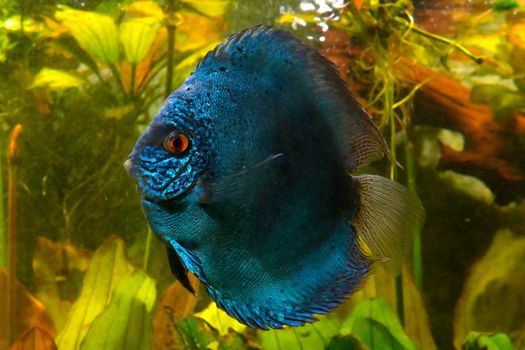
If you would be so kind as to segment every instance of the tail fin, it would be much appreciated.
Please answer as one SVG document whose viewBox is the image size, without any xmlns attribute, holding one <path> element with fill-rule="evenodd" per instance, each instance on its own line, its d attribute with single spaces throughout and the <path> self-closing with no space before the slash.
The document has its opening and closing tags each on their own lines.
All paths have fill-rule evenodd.
<svg viewBox="0 0 525 350">
<path fill-rule="evenodd" d="M 424 210 L 419 200 L 415 194 L 408 191 L 404 186 L 380 176 L 372 175 L 362 175 L 354 178 L 358 184 L 360 200 L 360 208 L 352 223 L 360 237 L 371 251 L 373 260 L 384 261 L 386 269 L 396 274 L 400 272 L 402 264 L 408 253 L 414 234 L 424 223 Z"/>
</svg>

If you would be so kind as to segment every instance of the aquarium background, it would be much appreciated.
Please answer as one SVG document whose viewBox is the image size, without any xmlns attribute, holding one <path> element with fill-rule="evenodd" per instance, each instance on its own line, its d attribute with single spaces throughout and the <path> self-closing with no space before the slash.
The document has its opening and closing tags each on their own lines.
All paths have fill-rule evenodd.
<svg viewBox="0 0 525 350">
<path fill-rule="evenodd" d="M 174 0 L 158 1 L 68 0 L 0 0 L 0 349 L 332 349 L 525 349 L 525 2 L 508 0 L 416 0 L 300 0 Z M 350 87 L 384 134 L 399 166 L 387 160 L 365 170 L 398 180 L 420 196 L 426 210 L 426 225 L 415 234 L 411 254 L 400 277 L 390 276 L 379 265 L 363 287 L 336 311 L 310 326 L 258 332 L 238 323 L 216 307 L 202 289 L 193 297 L 172 277 L 163 246 L 148 229 L 134 185 L 122 166 L 140 133 L 147 126 L 168 93 L 179 86 L 203 56 L 228 35 L 261 22 L 289 30 L 334 62 Z"/>
</svg>

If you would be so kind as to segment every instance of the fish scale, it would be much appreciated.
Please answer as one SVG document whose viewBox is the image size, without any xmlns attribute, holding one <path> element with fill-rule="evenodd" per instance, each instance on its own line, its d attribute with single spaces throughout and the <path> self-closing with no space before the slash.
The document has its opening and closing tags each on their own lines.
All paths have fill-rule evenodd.
<svg viewBox="0 0 525 350">
<path fill-rule="evenodd" d="M 331 63 L 287 32 L 263 26 L 257 26 L 233 35 L 207 55 L 181 87 L 171 94 L 149 127 L 139 139 L 129 158 L 129 173 L 137 182 L 145 214 L 154 232 L 167 244 L 172 271 L 186 287 L 193 291 L 186 274 L 195 273 L 217 305 L 233 317 L 251 327 L 264 329 L 296 326 L 315 321 L 315 315 L 329 313 L 352 294 L 369 273 L 371 264 L 381 261 L 394 272 L 399 269 L 415 228 L 422 226 L 423 210 L 418 199 L 401 185 L 379 176 L 369 175 L 354 176 L 350 173 L 388 153 L 386 143 L 368 115 L 357 103 Z M 189 148 L 180 154 L 166 148 L 167 140 L 181 134 L 189 139 Z M 371 253 L 363 254 L 363 243 Z"/>
</svg>

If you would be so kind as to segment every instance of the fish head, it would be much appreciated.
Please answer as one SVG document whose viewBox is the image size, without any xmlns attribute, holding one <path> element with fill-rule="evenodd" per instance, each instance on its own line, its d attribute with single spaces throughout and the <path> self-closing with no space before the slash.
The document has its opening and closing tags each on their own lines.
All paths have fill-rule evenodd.
<svg viewBox="0 0 525 350">
<path fill-rule="evenodd" d="M 208 127 L 207 116 L 197 98 L 189 93 L 190 89 L 181 87 L 168 98 L 149 126 L 137 141 L 135 146 L 125 164 L 128 173 L 136 182 L 137 188 L 144 202 L 155 203 L 180 200 L 192 191 L 199 178 L 206 170 L 209 158 Z"/>
</svg>

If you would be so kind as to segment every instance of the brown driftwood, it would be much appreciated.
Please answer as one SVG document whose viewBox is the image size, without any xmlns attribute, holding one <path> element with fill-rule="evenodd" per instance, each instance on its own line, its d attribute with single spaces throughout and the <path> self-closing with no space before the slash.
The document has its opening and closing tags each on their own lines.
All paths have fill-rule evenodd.
<svg viewBox="0 0 525 350">
<path fill-rule="evenodd" d="M 414 102 L 414 116 L 413 123 L 457 130 L 463 133 L 466 139 L 465 150 L 461 152 L 457 152 L 446 146 L 442 147 L 440 167 L 479 177 L 492 189 L 498 202 L 504 203 L 525 196 L 525 144 L 522 139 L 525 138 L 525 116 L 517 112 L 507 121 L 496 121 L 493 117 L 491 109 L 486 105 L 473 103 L 470 99 L 470 90 L 457 81 L 444 75 L 437 74 L 417 93 Z M 426 79 L 434 74 L 433 70 L 415 63 L 410 64 L 405 60 L 396 68 L 407 80 L 416 84 Z"/>
<path fill-rule="evenodd" d="M 401 58 L 395 68 L 398 75 L 402 76 L 409 84 L 415 86 L 433 76 L 416 94 L 414 100 L 414 115 L 411 124 L 432 126 L 460 131 L 465 137 L 465 149 L 461 152 L 457 152 L 446 146 L 442 147 L 440 166 L 443 169 L 449 169 L 479 178 L 487 184 L 494 193 L 497 202 L 504 203 L 525 197 L 525 115 L 516 112 L 512 118 L 502 121 L 495 120 L 488 105 L 472 103 L 469 89 L 454 79 L 441 74 L 437 74 L 431 69 L 408 59 Z M 356 48 L 348 44 L 350 40 L 344 32 L 334 30 L 327 33 L 322 53 L 338 65 L 343 76 L 351 69 L 351 57 L 357 57 Z M 353 81 L 348 82 L 355 90 L 360 90 L 360 85 L 355 86 Z"/>
</svg>

